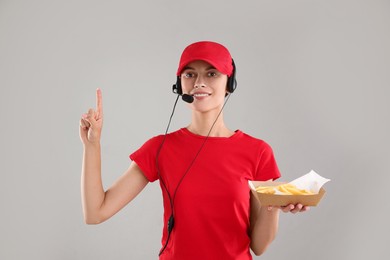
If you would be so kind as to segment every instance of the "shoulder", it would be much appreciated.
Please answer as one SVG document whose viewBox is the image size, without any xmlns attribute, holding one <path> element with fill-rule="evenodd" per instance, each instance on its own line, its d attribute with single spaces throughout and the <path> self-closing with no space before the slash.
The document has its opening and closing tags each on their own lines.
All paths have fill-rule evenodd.
<svg viewBox="0 0 390 260">
<path fill-rule="evenodd" d="M 238 134 L 239 132 L 238 140 L 239 138 L 241 142 L 243 142 L 257 146 L 267 148 L 271 148 L 271 146 L 264 140 L 253 136 L 240 130 L 237 130 Z"/>
</svg>

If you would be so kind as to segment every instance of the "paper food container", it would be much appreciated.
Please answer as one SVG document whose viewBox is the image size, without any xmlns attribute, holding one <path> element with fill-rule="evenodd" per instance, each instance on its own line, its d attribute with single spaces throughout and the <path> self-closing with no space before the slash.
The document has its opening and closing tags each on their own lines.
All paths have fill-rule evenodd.
<svg viewBox="0 0 390 260">
<path fill-rule="evenodd" d="M 256 191 L 256 187 L 261 186 L 277 186 L 286 183 L 284 182 L 275 182 L 269 181 L 265 182 L 257 181 L 249 181 L 249 185 L 253 194 L 258 200 L 262 205 L 269 206 L 285 206 L 291 204 L 297 204 L 299 203 L 305 206 L 316 206 L 320 201 L 325 194 L 325 190 L 321 187 L 317 194 L 301 195 L 291 195 L 273 194 L 269 194 L 261 193 Z"/>
</svg>

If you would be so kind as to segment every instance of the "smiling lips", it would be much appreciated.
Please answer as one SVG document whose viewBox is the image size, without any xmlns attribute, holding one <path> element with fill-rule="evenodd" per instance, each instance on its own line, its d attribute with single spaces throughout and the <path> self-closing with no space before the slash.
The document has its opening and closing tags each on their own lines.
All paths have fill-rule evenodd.
<svg viewBox="0 0 390 260">
<path fill-rule="evenodd" d="M 192 96 L 198 99 L 204 98 L 209 96 L 212 94 L 205 92 L 197 92 L 193 94 L 192 95 Z"/>
</svg>

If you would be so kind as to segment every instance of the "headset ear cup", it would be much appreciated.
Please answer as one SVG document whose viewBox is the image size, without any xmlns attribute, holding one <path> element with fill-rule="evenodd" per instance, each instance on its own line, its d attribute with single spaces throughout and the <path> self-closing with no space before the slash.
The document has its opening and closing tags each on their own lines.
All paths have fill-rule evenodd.
<svg viewBox="0 0 390 260">
<path fill-rule="evenodd" d="M 228 78 L 227 89 L 229 93 L 233 93 L 235 91 L 237 84 L 237 82 L 233 75 L 232 76 Z"/>
<path fill-rule="evenodd" d="M 182 91 L 181 80 L 179 76 L 177 76 L 177 80 L 175 84 L 174 84 L 172 89 L 173 93 L 181 95 L 183 94 Z"/>
<path fill-rule="evenodd" d="M 233 71 L 231 76 L 227 78 L 229 79 L 228 80 L 227 84 L 228 92 L 233 93 L 235 90 L 237 86 L 236 75 L 236 69 L 235 64 L 233 59 L 232 58 Z"/>
<path fill-rule="evenodd" d="M 177 93 L 181 95 L 183 94 L 182 88 L 181 81 L 180 77 L 178 75 L 176 84 L 177 88 Z"/>
</svg>

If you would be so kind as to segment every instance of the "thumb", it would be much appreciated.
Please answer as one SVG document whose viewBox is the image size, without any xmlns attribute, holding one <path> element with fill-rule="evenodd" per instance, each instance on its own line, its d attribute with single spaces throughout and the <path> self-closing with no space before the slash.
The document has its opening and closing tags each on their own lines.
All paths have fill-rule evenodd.
<svg viewBox="0 0 390 260">
<path fill-rule="evenodd" d="M 95 128 L 93 127 L 96 126 L 96 116 L 97 116 L 95 111 L 93 109 L 89 109 L 87 114 L 82 118 L 89 123 L 91 128 Z"/>
</svg>

